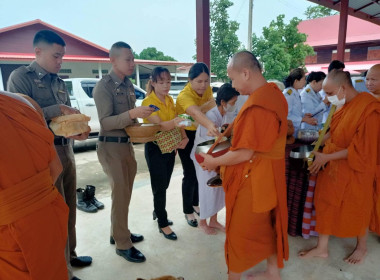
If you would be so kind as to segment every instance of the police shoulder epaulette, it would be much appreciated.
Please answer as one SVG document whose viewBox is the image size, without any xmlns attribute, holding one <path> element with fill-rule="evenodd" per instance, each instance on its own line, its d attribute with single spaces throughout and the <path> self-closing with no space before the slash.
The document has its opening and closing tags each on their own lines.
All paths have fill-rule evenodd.
<svg viewBox="0 0 380 280">
<path fill-rule="evenodd" d="M 365 81 L 361 79 L 359 79 L 355 81 L 357 82 L 355 83 L 360 83 Z"/>
<path fill-rule="evenodd" d="M 291 95 L 293 91 L 291 90 L 293 89 L 288 89 L 287 92 L 288 95 Z"/>
<path fill-rule="evenodd" d="M 306 91 L 308 94 L 310 92 L 310 88 L 307 88 Z"/>
</svg>

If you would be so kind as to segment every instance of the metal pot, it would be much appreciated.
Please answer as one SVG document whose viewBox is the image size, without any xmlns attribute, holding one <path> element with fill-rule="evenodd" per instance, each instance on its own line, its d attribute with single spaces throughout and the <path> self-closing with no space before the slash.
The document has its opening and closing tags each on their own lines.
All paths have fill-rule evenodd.
<svg viewBox="0 0 380 280">
<path fill-rule="evenodd" d="M 211 147 L 215 142 L 215 140 L 208 140 L 197 145 L 195 152 L 195 157 L 198 163 L 202 163 L 204 160 L 204 158 L 198 154 L 201 153 L 207 153 Z M 226 140 L 221 142 L 216 146 L 211 154 L 214 157 L 218 157 L 228 152 L 231 145 L 231 143 L 229 139 Z"/>
<path fill-rule="evenodd" d="M 298 131 L 297 138 L 302 141 L 306 143 L 311 143 L 318 139 L 319 135 L 319 132 L 316 130 L 306 129 L 302 129 Z"/>
<path fill-rule="evenodd" d="M 314 148 L 314 146 L 310 145 L 303 145 L 305 146 L 300 146 L 291 150 L 289 158 L 290 168 L 297 169 L 303 169 L 307 168 L 307 159 L 309 155 L 310 155 Z"/>
</svg>

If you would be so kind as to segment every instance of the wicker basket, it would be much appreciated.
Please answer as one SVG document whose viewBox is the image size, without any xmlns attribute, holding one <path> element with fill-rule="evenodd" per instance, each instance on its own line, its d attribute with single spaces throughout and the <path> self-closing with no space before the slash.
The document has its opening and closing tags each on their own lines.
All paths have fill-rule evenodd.
<svg viewBox="0 0 380 280">
<path fill-rule="evenodd" d="M 160 132 L 161 126 L 158 124 L 133 124 L 135 125 L 128 126 L 124 129 L 130 138 L 130 141 L 134 143 L 145 143 L 150 142 L 155 140 L 155 135 L 159 130 Z"/>
</svg>

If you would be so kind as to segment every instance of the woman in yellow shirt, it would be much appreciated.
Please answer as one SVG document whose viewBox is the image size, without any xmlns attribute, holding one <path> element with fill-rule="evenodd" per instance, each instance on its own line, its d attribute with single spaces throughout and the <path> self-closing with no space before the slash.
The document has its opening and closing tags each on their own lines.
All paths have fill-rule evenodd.
<svg viewBox="0 0 380 280">
<path fill-rule="evenodd" d="M 166 190 L 169 185 L 175 162 L 175 151 L 168 153 L 162 154 L 160 149 L 154 142 L 149 142 L 145 144 L 145 156 L 150 173 L 151 185 L 154 199 L 153 200 L 154 204 L 153 219 L 158 219 L 159 232 L 163 234 L 166 239 L 173 240 L 177 239 L 176 234 L 171 230 L 170 226 L 174 223 L 167 219 L 167 213 L 165 208 L 166 204 Z M 151 78 L 147 86 L 147 97 L 142 101 L 142 106 L 154 105 L 160 109 L 151 114 L 148 118 L 144 119 L 144 123 L 155 123 L 161 125 L 161 131 L 166 131 L 174 129 L 176 127 L 180 127 L 179 123 L 183 120 L 176 117 L 175 105 L 173 99 L 168 94 L 171 84 L 171 77 L 169 71 L 165 68 L 161 67 L 157 67 L 152 70 Z M 178 144 L 177 149 L 184 149 L 189 140 L 188 139 L 183 129 L 181 129 L 183 137 L 182 141 Z"/>
<path fill-rule="evenodd" d="M 201 111 L 200 106 L 213 99 L 212 91 L 210 85 L 210 75 L 209 70 L 206 64 L 199 62 L 201 63 L 195 63 L 191 68 L 188 75 L 189 81 L 185 87 L 180 93 L 177 98 L 176 105 L 177 113 L 182 114 L 186 113 L 192 117 L 197 122 L 206 128 L 209 136 L 216 136 L 219 134 L 218 130 L 213 122 L 207 118 L 205 114 Z M 196 131 L 195 125 L 185 128 L 186 134 L 190 141 L 184 149 L 178 151 L 182 164 L 184 177 L 182 183 L 183 210 L 186 220 L 190 226 L 197 227 L 198 223 L 194 215 L 195 211 L 199 217 L 198 184 L 194 164 L 190 156 L 194 143 Z"/>
</svg>

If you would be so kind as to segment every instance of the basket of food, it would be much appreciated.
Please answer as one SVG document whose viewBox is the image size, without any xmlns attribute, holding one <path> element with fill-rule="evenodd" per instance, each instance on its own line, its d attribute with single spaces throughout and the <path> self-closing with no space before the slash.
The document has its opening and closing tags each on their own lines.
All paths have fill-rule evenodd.
<svg viewBox="0 0 380 280">
<path fill-rule="evenodd" d="M 306 143 L 311 143 L 318 139 L 319 135 L 319 133 L 317 130 L 307 129 L 302 129 L 298 131 L 298 133 L 297 138 L 303 142 Z"/>
<path fill-rule="evenodd" d="M 158 131 L 160 131 L 161 127 L 159 124 L 142 124 L 138 123 L 140 124 L 134 124 L 126 127 L 125 130 L 129 137 L 130 137 L 130 141 L 134 143 L 145 143 L 150 142 L 155 140 L 155 136 Z"/>
</svg>

